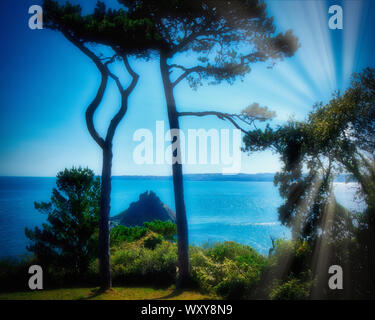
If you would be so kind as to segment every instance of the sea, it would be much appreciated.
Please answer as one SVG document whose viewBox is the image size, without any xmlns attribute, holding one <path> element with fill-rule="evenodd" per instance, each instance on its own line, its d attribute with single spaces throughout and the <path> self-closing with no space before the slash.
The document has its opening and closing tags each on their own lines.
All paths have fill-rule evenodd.
<svg viewBox="0 0 375 320">
<path fill-rule="evenodd" d="M 261 253 L 266 255 L 272 244 L 271 238 L 290 239 L 290 230 L 278 222 L 277 208 L 281 205 L 282 201 L 277 190 L 272 181 L 189 181 L 184 181 L 185 197 L 189 229 L 189 243 L 195 245 L 210 244 L 226 241 L 234 241 L 251 246 Z M 24 233 L 25 228 L 31 228 L 42 225 L 47 217 L 34 209 L 34 201 L 49 201 L 52 190 L 55 186 L 55 178 L 25 177 L 0 177 L 0 257 L 21 257 L 28 253 L 26 249 L 28 241 Z M 111 216 L 118 214 L 129 207 L 131 203 L 138 200 L 140 194 L 146 191 L 154 191 L 164 203 L 174 210 L 172 179 L 155 179 L 145 178 L 131 179 L 124 177 L 113 177 L 112 181 L 111 208 Z M 352 210 L 358 209 L 358 203 L 354 199 L 356 188 L 355 183 L 337 182 L 335 186 L 335 194 L 339 203 Z"/>
</svg>

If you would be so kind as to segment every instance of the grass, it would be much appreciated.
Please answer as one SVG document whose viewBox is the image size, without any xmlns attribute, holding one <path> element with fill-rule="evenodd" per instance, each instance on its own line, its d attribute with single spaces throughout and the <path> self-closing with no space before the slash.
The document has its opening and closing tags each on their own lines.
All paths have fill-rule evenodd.
<svg viewBox="0 0 375 320">
<path fill-rule="evenodd" d="M 159 289 L 139 287 L 132 288 L 126 287 L 113 287 L 112 289 L 105 292 L 99 292 L 98 288 L 71 288 L 44 290 L 4 293 L 0 293 L 0 300 L 146 300 L 196 300 L 217 299 L 217 297 L 203 294 L 196 291 L 185 291 L 181 292 L 177 291 L 172 287 L 165 289 Z"/>
</svg>

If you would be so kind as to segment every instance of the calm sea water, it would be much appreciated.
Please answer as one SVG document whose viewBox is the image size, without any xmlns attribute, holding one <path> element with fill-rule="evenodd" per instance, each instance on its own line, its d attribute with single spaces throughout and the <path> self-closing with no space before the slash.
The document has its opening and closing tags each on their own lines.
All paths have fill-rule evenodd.
<svg viewBox="0 0 375 320">
<path fill-rule="evenodd" d="M 189 226 L 191 244 L 231 240 L 250 245 L 260 252 L 266 255 L 271 245 L 271 237 L 280 238 L 290 238 L 290 233 L 288 229 L 280 225 L 277 219 L 277 207 L 283 202 L 272 182 L 212 181 L 185 181 L 185 196 Z M 27 240 L 24 234 L 25 227 L 40 226 L 46 218 L 34 209 L 33 201 L 48 201 L 55 183 L 55 178 L 0 177 L 0 256 L 18 256 L 26 253 Z M 132 180 L 114 177 L 113 181 L 112 192 L 111 215 L 115 215 L 126 209 L 130 203 L 138 200 L 139 194 L 151 189 L 159 196 L 161 200 L 174 210 L 171 180 Z M 349 208 L 353 208 L 357 205 L 352 201 L 355 189 L 353 184 L 337 183 L 335 192 L 339 202 Z"/>
</svg>

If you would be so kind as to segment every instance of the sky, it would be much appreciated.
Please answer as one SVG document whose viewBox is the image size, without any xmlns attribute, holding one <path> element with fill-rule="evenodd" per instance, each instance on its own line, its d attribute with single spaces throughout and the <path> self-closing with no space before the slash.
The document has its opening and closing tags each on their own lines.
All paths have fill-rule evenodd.
<svg viewBox="0 0 375 320">
<path fill-rule="evenodd" d="M 95 95 L 101 78 L 92 62 L 60 34 L 50 30 L 31 30 L 28 26 L 28 9 L 31 5 L 40 4 L 40 0 L 1 0 L 0 5 L 0 36 L 1 40 L 0 61 L 1 78 L 0 97 L 0 176 L 55 176 L 57 172 L 66 167 L 77 166 L 89 167 L 99 174 L 101 170 L 101 152 L 87 131 L 84 115 L 86 108 Z M 277 116 L 273 123 L 280 124 L 292 117 L 298 120 L 304 120 L 316 102 L 328 102 L 334 90 L 345 90 L 349 83 L 351 74 L 368 66 L 375 67 L 373 56 L 375 45 L 375 0 L 359 0 L 272 0 L 266 1 L 268 14 L 273 17 L 278 32 L 283 32 L 291 28 L 302 46 L 293 57 L 277 63 L 272 69 L 268 69 L 266 63 L 255 64 L 244 80 L 231 85 L 224 83 L 213 86 L 206 85 L 194 91 L 184 81 L 175 90 L 178 111 L 192 111 L 215 110 L 236 114 L 254 101 L 275 111 Z M 129 100 L 129 110 L 117 130 L 114 141 L 113 175 L 168 175 L 172 172 L 169 165 L 136 164 L 133 159 L 133 151 L 139 143 L 133 140 L 133 135 L 136 130 L 143 128 L 155 131 L 156 121 L 164 121 L 168 131 L 167 115 L 158 61 L 139 61 L 131 59 L 130 64 L 141 77 Z M 250 155 L 242 153 L 241 173 L 277 172 L 280 168 L 278 156 L 268 151 Z M 120 98 L 114 84 L 110 83 L 102 103 L 95 117 L 95 124 L 103 135 L 111 118 L 119 106 Z M 181 130 L 196 129 L 233 129 L 231 125 L 213 117 L 196 118 L 190 117 L 181 119 Z M 329 16 L 328 10 L 331 5 L 340 5 L 343 9 L 343 30 L 331 30 L 328 26 Z M 206 173 L 221 172 L 222 165 L 184 165 L 184 173 Z M 125 86 L 129 82 L 129 78 L 118 64 L 112 67 Z M 69 1 L 82 4 L 84 12 L 90 12 L 96 1 Z M 116 0 L 104 1 L 110 5 L 116 5 Z"/>
</svg>

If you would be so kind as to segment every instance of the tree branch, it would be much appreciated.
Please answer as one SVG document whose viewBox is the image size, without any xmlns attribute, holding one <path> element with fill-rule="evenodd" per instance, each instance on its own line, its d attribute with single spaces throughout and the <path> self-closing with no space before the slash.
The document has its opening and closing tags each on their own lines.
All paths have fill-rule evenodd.
<svg viewBox="0 0 375 320">
<path fill-rule="evenodd" d="M 206 70 L 207 69 L 201 66 L 197 66 L 192 68 L 186 68 L 182 66 L 178 65 L 171 65 L 170 68 L 173 67 L 179 68 L 185 71 L 172 83 L 172 86 L 173 88 L 184 79 L 192 73 Z"/>
<path fill-rule="evenodd" d="M 178 116 L 196 116 L 200 117 L 205 116 L 215 116 L 222 120 L 226 120 L 230 122 L 234 125 L 234 127 L 240 130 L 244 133 L 246 134 L 248 132 L 240 126 L 240 125 L 233 119 L 239 115 L 219 112 L 213 111 L 204 111 L 202 112 L 178 112 Z"/>
<path fill-rule="evenodd" d="M 126 68 L 128 73 L 130 74 L 132 78 L 132 82 L 131 83 L 126 90 L 128 93 L 129 94 L 133 91 L 139 79 L 139 75 L 132 69 L 129 63 L 127 56 L 123 56 L 123 60 L 125 67 Z"/>
<path fill-rule="evenodd" d="M 84 45 L 84 43 L 79 41 L 66 32 L 63 32 L 64 36 L 78 48 L 87 56 L 94 62 L 101 74 L 101 82 L 96 95 L 92 102 L 87 107 L 85 115 L 87 127 L 90 134 L 96 143 L 102 148 L 104 148 L 104 140 L 99 134 L 95 128 L 94 121 L 94 114 L 101 102 L 103 98 L 108 81 L 108 75 L 105 67 L 98 56 L 97 56 L 90 50 Z"/>
<path fill-rule="evenodd" d="M 134 89 L 138 81 L 139 77 L 133 70 L 130 65 L 126 56 L 122 56 L 125 67 L 132 78 L 131 84 L 125 89 L 123 87 L 118 77 L 110 71 L 108 65 L 114 62 L 117 55 L 116 54 L 110 58 L 101 58 L 96 55 L 84 45 L 84 43 L 76 39 L 65 31 L 64 36 L 77 47 L 94 62 L 101 74 L 102 79 L 96 96 L 86 110 L 86 121 L 87 127 L 91 136 L 102 149 L 106 148 L 112 143 L 115 132 L 120 122 L 123 118 L 128 108 L 128 98 L 130 94 Z M 120 109 L 112 119 L 108 128 L 105 140 L 101 137 L 95 128 L 94 123 L 94 114 L 102 101 L 108 82 L 108 77 L 111 77 L 115 82 L 121 95 L 121 104 Z M 103 60 L 109 60 L 103 64 Z"/>
<path fill-rule="evenodd" d="M 129 96 L 134 89 L 138 81 L 139 76 L 131 67 L 129 63 L 126 55 L 122 56 L 125 67 L 132 78 L 131 84 L 124 90 L 118 77 L 113 74 L 108 70 L 110 76 L 116 83 L 121 95 L 121 104 L 120 109 L 112 119 L 108 128 L 106 137 L 105 142 L 107 145 L 111 144 L 116 130 L 120 122 L 125 115 L 128 107 L 128 100 Z"/>
<path fill-rule="evenodd" d="M 169 56 L 173 55 L 183 49 L 192 42 L 202 36 L 215 36 L 220 34 L 220 33 L 225 31 L 225 27 L 222 27 L 218 29 L 214 31 L 215 30 L 210 30 L 203 32 L 204 31 L 197 32 L 193 32 L 188 36 L 184 38 L 176 45 L 172 49 Z"/>
</svg>

